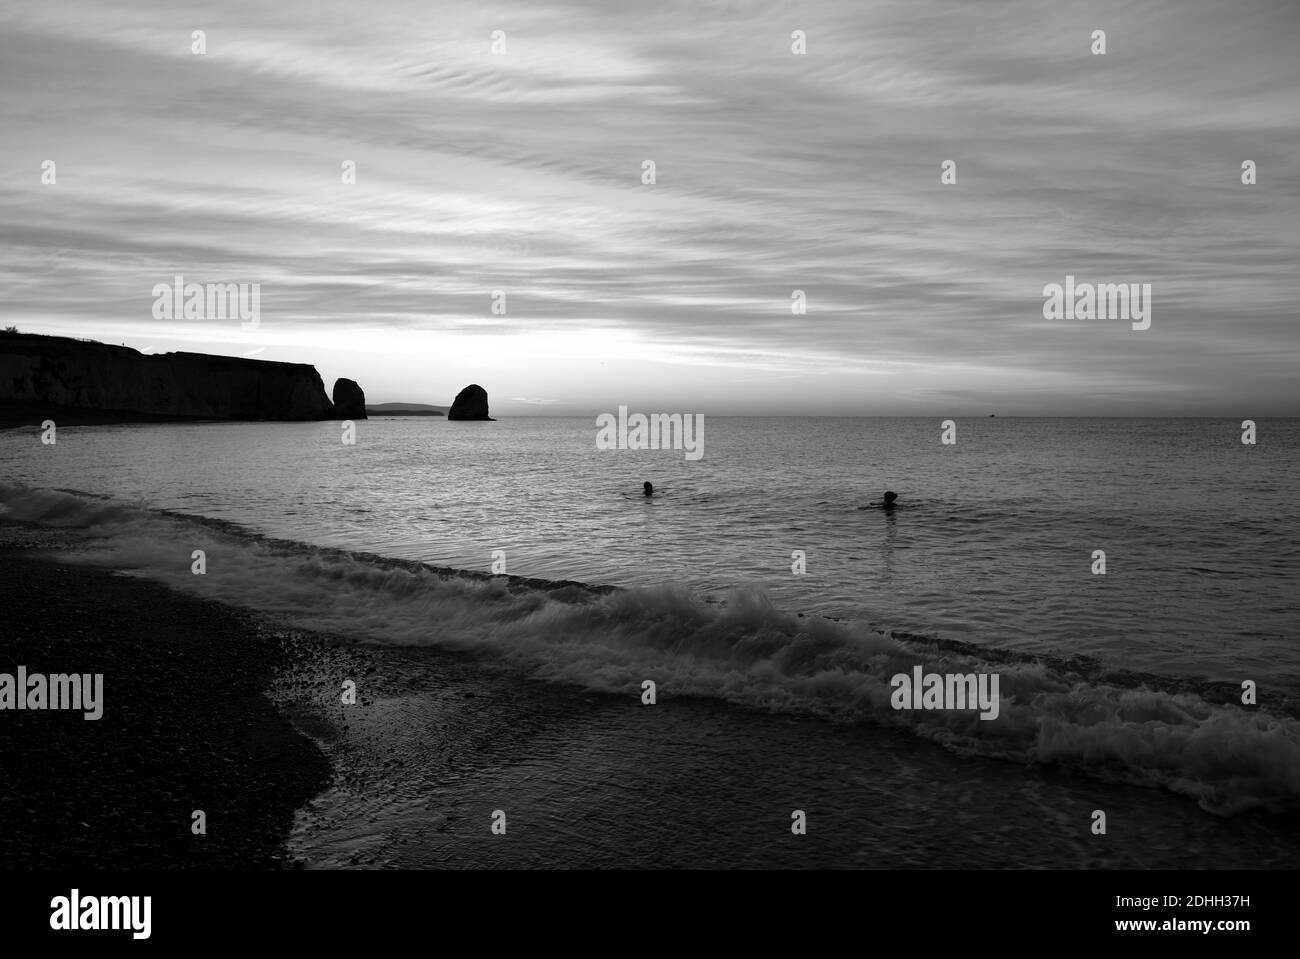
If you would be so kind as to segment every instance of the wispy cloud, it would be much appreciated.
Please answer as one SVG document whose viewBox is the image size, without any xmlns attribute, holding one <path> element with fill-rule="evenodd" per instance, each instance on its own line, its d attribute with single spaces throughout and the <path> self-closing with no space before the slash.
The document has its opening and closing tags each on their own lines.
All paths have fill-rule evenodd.
<svg viewBox="0 0 1300 959">
<path fill-rule="evenodd" d="M 1049 4 L 1030 2 L 669 3 L 649 7 L 599 2 L 474 4 L 368 3 L 199 4 L 10 2 L 0 23 L 0 293 L 4 323 L 134 343 L 184 342 L 226 352 L 318 363 L 325 375 L 358 378 L 372 399 L 442 403 L 475 377 L 502 394 L 493 411 L 604 408 L 625 400 L 725 412 L 929 412 L 957 405 L 1003 412 L 1293 412 L 1300 249 L 1300 73 L 1293 50 L 1299 10 L 1284 1 Z M 257 339 L 222 321 L 152 321 L 150 289 L 178 272 L 201 282 L 260 282 L 263 324 Z M 1144 334 L 1123 323 L 1043 320 L 1041 288 L 1068 273 L 1101 281 L 1152 283 L 1156 316 Z M 1089 53 L 1093 29 L 1107 30 L 1107 55 Z M 1259 184 L 1240 184 L 1241 161 L 1256 161 Z M 942 161 L 956 162 L 957 184 L 940 184 Z M 790 52 L 794 29 L 806 31 L 807 55 Z M 805 291 L 807 314 L 791 313 L 791 291 Z M 207 53 L 191 53 L 192 31 L 205 30 Z M 655 161 L 657 183 L 641 183 L 642 161 Z M 41 183 L 44 161 L 56 162 L 57 184 Z M 505 31 L 506 53 L 492 53 L 492 31 Z"/>
</svg>

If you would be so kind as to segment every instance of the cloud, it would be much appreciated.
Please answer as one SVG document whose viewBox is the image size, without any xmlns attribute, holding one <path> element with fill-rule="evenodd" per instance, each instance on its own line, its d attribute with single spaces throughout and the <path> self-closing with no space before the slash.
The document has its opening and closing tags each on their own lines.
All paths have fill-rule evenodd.
<svg viewBox="0 0 1300 959">
<path fill-rule="evenodd" d="M 1281 2 L 1094 4 L 887 2 L 613 5 L 598 2 L 423 5 L 403 2 L 194 5 L 11 3 L 0 25 L 0 123 L 7 133 L 0 188 L 0 289 L 4 322 L 117 341 L 123 336 L 248 345 L 219 321 L 157 325 L 149 316 L 151 286 L 179 272 L 200 282 L 260 282 L 264 326 L 281 354 L 394 391 L 390 399 L 421 400 L 489 367 L 507 391 L 585 407 L 690 388 L 709 409 L 764 412 L 773 395 L 744 371 L 796 377 L 798 411 L 870 412 L 928 395 L 1013 412 L 1294 412 L 1300 195 L 1289 172 L 1300 145 L 1293 7 Z M 1043 321 L 1041 288 L 1069 273 L 1099 281 L 1152 283 L 1156 318 L 1144 334 L 1119 323 Z M 790 53 L 791 30 L 807 32 L 807 56 Z M 206 30 L 208 54 L 190 53 L 191 30 Z M 1107 55 L 1088 52 L 1096 28 L 1107 29 Z M 1239 182 L 1245 159 L 1258 163 L 1258 185 Z M 57 185 L 40 183 L 44 160 L 57 161 Z M 956 162 L 957 184 L 940 184 L 942 161 Z M 807 315 L 790 312 L 794 289 L 806 292 Z M 494 29 L 506 31 L 507 54 L 491 54 Z M 642 161 L 655 161 L 657 183 L 641 183 Z M 506 314 L 491 311 L 495 290 L 507 293 Z M 356 184 L 342 183 L 343 161 L 355 163 Z M 626 346 L 595 354 L 583 342 Z"/>
</svg>

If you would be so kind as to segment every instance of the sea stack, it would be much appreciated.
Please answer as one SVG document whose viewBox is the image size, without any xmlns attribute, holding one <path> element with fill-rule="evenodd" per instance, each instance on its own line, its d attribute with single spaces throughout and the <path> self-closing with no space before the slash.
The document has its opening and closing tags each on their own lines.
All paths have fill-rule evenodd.
<svg viewBox="0 0 1300 959">
<path fill-rule="evenodd" d="M 447 415 L 447 420 L 467 420 L 490 421 L 493 419 L 488 414 L 488 399 L 486 391 L 480 386 L 476 384 L 472 384 L 459 391 Z"/>
<path fill-rule="evenodd" d="M 354 420 L 367 418 L 364 393 L 360 386 L 354 380 L 340 378 L 335 381 L 332 392 L 332 400 L 337 418 Z"/>
</svg>

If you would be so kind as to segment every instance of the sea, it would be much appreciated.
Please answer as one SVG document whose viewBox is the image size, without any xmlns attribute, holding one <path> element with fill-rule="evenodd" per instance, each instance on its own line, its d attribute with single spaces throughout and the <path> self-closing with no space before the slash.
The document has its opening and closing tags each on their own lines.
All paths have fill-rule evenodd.
<svg viewBox="0 0 1300 959">
<path fill-rule="evenodd" d="M 513 417 L 485 423 L 397 416 L 359 421 L 353 438 L 337 423 L 216 423 L 59 427 L 53 444 L 36 428 L 0 430 L 0 513 L 74 535 L 61 559 L 107 567 L 241 607 L 286 630 L 324 634 L 376 657 L 357 707 L 338 706 L 337 677 L 326 678 L 312 719 L 301 719 L 339 768 L 336 785 L 300 813 L 290 849 L 306 867 L 936 867 L 1149 868 L 1291 866 L 1300 850 L 1300 419 L 1259 419 L 1247 444 L 1241 419 L 1041 418 L 861 418 L 706 417 L 701 458 L 680 449 L 599 449 L 594 418 Z M 940 674 L 998 674 L 1000 707 L 992 719 L 972 709 L 897 709 L 891 680 L 916 668 Z M 899 494 L 893 510 L 878 508 L 884 490 Z"/>
</svg>

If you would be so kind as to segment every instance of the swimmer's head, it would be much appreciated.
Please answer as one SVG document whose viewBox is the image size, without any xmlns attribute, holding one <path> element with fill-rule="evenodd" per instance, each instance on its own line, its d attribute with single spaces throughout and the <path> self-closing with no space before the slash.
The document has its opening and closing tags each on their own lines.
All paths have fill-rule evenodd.
<svg viewBox="0 0 1300 959">
<path fill-rule="evenodd" d="M 885 491 L 883 498 L 883 505 L 887 507 L 892 507 L 898 495 L 892 491 Z"/>
<path fill-rule="evenodd" d="M 653 495 L 653 487 L 651 483 L 647 481 L 643 485 L 644 495 L 648 497 Z"/>
</svg>

